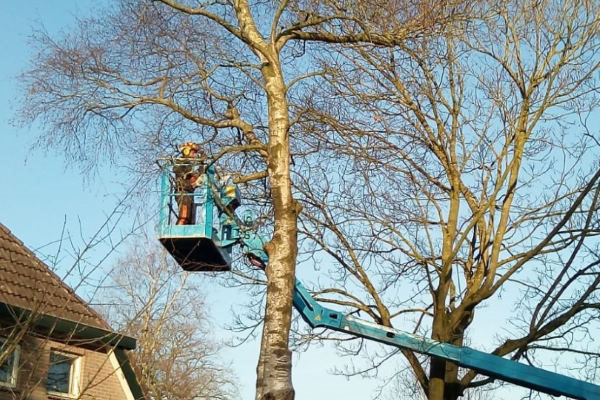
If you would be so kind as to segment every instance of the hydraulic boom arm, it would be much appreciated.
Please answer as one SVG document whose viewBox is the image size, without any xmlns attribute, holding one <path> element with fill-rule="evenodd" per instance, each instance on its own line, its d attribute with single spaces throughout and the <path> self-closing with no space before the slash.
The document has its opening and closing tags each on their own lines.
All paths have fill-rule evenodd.
<svg viewBox="0 0 600 400">
<path fill-rule="evenodd" d="M 296 279 L 293 302 L 295 308 L 306 322 L 313 328 L 321 327 L 357 336 L 453 362 L 462 367 L 469 368 L 487 376 L 515 384 L 555 396 L 563 395 L 574 399 L 591 400 L 600 400 L 600 386 L 511 360 L 464 346 L 460 347 L 383 326 L 348 315 L 323 306 L 318 303 L 300 281 Z M 263 251 L 254 255 L 263 262 L 264 267 L 268 264 L 268 255 Z M 254 236 L 250 244 L 246 244 L 243 236 L 239 241 L 250 251 L 255 246 L 256 240 Z M 263 239 L 259 243 L 266 243 Z"/>
<path fill-rule="evenodd" d="M 322 327 L 346 333 L 450 361 L 454 362 L 463 367 L 469 368 L 488 376 L 499 379 L 555 396 L 562 395 L 576 399 L 590 400 L 595 399 L 600 399 L 600 386 L 534 367 L 467 347 L 460 347 L 411 334 L 403 331 L 382 326 L 347 315 L 322 306 L 317 302 L 313 298 L 300 282 L 296 280 L 294 295 L 294 306 L 306 322 L 312 327 Z"/>
</svg>

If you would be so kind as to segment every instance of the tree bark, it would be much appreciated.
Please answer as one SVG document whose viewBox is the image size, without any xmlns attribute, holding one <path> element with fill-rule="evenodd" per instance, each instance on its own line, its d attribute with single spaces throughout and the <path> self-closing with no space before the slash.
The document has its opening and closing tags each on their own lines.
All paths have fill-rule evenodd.
<svg viewBox="0 0 600 400">
<path fill-rule="evenodd" d="M 292 195 L 290 171 L 289 117 L 285 86 L 277 52 L 273 50 L 262 69 L 268 100 L 269 130 L 268 157 L 268 167 L 274 213 L 274 231 L 273 238 L 265 247 L 269 257 L 269 263 L 266 270 L 267 278 L 267 299 L 260 355 L 257 370 L 257 383 L 256 400 L 291 400 L 295 397 L 291 379 L 291 353 L 289 349 L 289 333 L 291 321 L 296 258 L 297 254 L 297 224 L 298 206 Z"/>
</svg>

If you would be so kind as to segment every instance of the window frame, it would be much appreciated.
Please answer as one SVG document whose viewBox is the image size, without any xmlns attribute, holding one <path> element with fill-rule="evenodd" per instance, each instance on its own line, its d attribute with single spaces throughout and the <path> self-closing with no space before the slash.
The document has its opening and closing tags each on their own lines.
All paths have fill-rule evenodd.
<svg viewBox="0 0 600 400">
<path fill-rule="evenodd" d="M 48 358 L 48 371 L 46 385 L 46 390 L 49 395 L 56 397 L 76 398 L 80 396 L 80 391 L 82 356 L 78 354 L 66 352 L 61 350 L 51 349 Z M 69 392 L 63 392 L 51 390 L 48 386 L 48 379 L 52 366 L 51 359 L 53 353 L 71 360 L 71 364 L 69 376 Z"/>
<path fill-rule="evenodd" d="M 12 369 L 10 377 L 8 381 L 0 381 L 0 387 L 6 388 L 10 388 L 12 389 L 17 387 L 18 380 L 18 376 L 21 346 L 18 343 L 7 359 L 7 360 L 12 356 Z M 6 343 L 8 339 L 0 336 L 0 344 Z"/>
</svg>

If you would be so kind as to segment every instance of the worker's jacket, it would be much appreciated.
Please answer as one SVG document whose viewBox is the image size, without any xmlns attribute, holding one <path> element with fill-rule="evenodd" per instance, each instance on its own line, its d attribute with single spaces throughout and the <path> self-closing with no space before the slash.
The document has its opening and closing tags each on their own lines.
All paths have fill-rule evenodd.
<svg viewBox="0 0 600 400">
<path fill-rule="evenodd" d="M 193 164 L 176 164 L 173 169 L 175 177 L 175 189 L 176 193 L 190 193 L 194 192 L 195 188 L 197 187 L 196 182 L 202 173 L 200 170 L 204 168 L 201 164 L 196 170 Z"/>
</svg>

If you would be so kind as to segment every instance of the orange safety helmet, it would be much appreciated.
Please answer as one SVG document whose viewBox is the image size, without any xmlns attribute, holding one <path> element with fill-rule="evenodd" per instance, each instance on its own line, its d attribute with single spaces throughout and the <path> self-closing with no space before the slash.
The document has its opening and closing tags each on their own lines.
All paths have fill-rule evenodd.
<svg viewBox="0 0 600 400">
<path fill-rule="evenodd" d="M 200 150 L 200 146 L 196 143 L 192 142 L 186 142 L 185 144 L 181 146 L 180 150 L 182 154 L 186 157 L 189 155 L 192 150 L 193 150 L 197 152 Z"/>
</svg>

